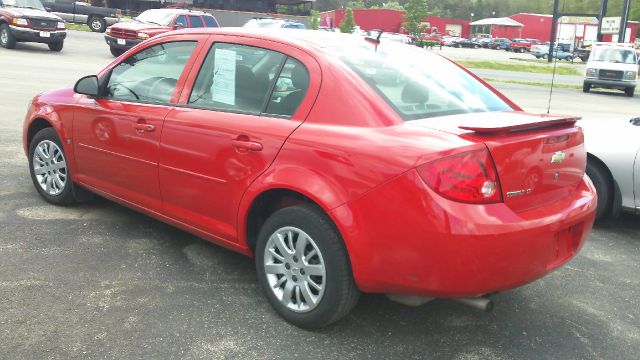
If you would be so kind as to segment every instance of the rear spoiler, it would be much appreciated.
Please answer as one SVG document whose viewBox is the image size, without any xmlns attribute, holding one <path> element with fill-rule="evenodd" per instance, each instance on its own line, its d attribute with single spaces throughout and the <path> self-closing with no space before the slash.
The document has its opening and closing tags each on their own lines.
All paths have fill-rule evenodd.
<svg viewBox="0 0 640 360">
<path fill-rule="evenodd" d="M 551 127 L 562 126 L 567 126 L 575 124 L 581 117 L 572 117 L 548 115 L 531 115 L 530 118 L 526 117 L 512 119 L 514 118 L 499 117 L 490 121 L 480 121 L 476 124 L 467 124 L 458 126 L 461 129 L 471 131 L 481 135 L 498 135 L 519 132 L 538 130 Z"/>
</svg>

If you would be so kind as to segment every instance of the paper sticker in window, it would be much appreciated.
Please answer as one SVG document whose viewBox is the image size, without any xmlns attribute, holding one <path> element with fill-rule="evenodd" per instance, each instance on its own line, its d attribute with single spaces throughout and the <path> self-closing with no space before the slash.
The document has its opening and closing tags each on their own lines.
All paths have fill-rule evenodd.
<svg viewBox="0 0 640 360">
<path fill-rule="evenodd" d="M 235 105 L 236 55 L 236 51 L 224 49 L 216 49 L 214 57 L 214 68 L 213 83 L 211 87 L 212 99 L 214 101 L 231 105 Z"/>
</svg>

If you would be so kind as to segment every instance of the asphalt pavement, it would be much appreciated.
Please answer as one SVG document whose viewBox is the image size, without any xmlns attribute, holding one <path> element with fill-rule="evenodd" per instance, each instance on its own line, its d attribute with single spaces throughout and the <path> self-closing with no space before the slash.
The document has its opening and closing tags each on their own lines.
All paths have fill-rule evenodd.
<svg viewBox="0 0 640 360">
<path fill-rule="evenodd" d="M 364 358 L 511 359 L 637 359 L 640 349 L 640 218 L 629 214 L 596 227 L 579 255 L 567 265 L 535 283 L 493 296 L 495 311 L 484 314 L 454 302 L 440 300 L 415 308 L 394 304 L 381 295 L 364 295 L 351 315 L 335 325 L 319 331 L 303 331 L 279 319 L 257 287 L 253 261 L 109 201 L 100 199 L 71 207 L 55 207 L 41 200 L 31 183 L 22 146 L 22 122 L 28 102 L 37 92 L 72 85 L 80 76 L 95 73 L 113 60 L 99 34 L 70 31 L 63 53 L 50 53 L 45 45 L 19 45 L 17 50 L 0 49 L 0 284 L 0 359 L 120 359 L 285 358 L 360 359 Z M 573 89 L 555 89 L 551 111 L 599 117 L 640 114 L 640 95 L 632 99 L 605 93 L 585 94 Z M 546 111 L 548 89 L 519 85 L 497 84 L 498 88 L 529 111 Z"/>
</svg>

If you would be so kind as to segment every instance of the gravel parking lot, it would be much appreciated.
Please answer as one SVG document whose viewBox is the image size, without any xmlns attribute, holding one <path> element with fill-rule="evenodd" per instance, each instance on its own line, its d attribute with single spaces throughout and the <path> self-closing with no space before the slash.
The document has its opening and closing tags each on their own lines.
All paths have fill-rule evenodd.
<svg viewBox="0 0 640 360">
<path fill-rule="evenodd" d="M 450 301 L 438 300 L 415 309 L 390 302 L 382 295 L 364 295 L 352 314 L 338 324 L 316 332 L 300 330 L 279 319 L 257 288 L 253 261 L 103 199 L 62 209 L 45 203 L 32 187 L 22 146 L 22 122 L 28 102 L 36 93 L 57 87 L 70 86 L 81 76 L 94 73 L 113 60 L 100 34 L 71 31 L 62 53 L 52 53 L 43 45 L 21 44 L 14 50 L 0 49 L 0 149 L 4 155 L 0 159 L 0 359 L 87 358 L 335 358 L 544 359 L 636 359 L 640 351 L 640 217 L 627 215 L 596 227 L 581 253 L 566 266 L 539 281 L 512 291 L 494 295 L 495 308 L 492 313 L 481 313 Z M 577 90 L 556 88 L 552 103 L 552 112 L 600 117 L 640 115 L 640 96 L 626 98 L 621 95 L 602 93 L 585 94 Z M 498 88 L 529 111 L 546 111 L 549 90 L 531 86 L 497 84 Z"/>
</svg>

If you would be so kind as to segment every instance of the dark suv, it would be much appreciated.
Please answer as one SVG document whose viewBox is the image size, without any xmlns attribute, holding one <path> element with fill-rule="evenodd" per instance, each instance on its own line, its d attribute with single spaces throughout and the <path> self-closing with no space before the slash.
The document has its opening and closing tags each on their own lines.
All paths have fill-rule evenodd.
<svg viewBox="0 0 640 360">
<path fill-rule="evenodd" d="M 31 42 L 44 43 L 48 44 L 49 49 L 53 51 L 61 51 L 63 47 L 63 42 L 66 37 L 65 22 L 59 17 L 47 12 L 39 0 L 0 0 L 0 46 L 10 49 L 15 47 L 17 42 Z"/>
</svg>

